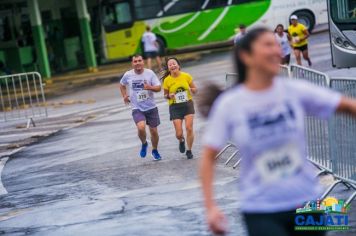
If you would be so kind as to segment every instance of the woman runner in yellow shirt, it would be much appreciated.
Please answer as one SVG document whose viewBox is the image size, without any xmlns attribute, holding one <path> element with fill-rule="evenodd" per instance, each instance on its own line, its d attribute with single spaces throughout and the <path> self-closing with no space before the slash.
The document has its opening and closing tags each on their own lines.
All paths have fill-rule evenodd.
<svg viewBox="0 0 356 236">
<path fill-rule="evenodd" d="M 298 22 L 298 18 L 296 15 L 292 15 L 290 19 L 291 20 L 291 24 L 288 28 L 288 33 L 292 41 L 292 45 L 296 59 L 298 65 L 302 65 L 301 59 L 301 55 L 302 53 L 304 59 L 307 61 L 309 66 L 313 65 L 309 57 L 308 48 L 308 41 L 307 39 L 310 35 L 306 27 L 302 24 Z"/>
<path fill-rule="evenodd" d="M 190 74 L 181 71 L 181 68 L 179 60 L 175 58 L 169 58 L 167 61 L 167 73 L 164 77 L 163 87 L 164 89 L 164 96 L 168 99 L 169 105 L 170 120 L 174 121 L 173 122 L 176 133 L 176 137 L 179 141 L 179 149 L 182 154 L 186 151 L 186 155 L 188 159 L 193 159 L 192 148 L 194 137 L 193 126 L 193 122 L 195 111 L 193 102 L 192 98 L 192 94 L 196 94 L 197 89 Z M 187 142 L 187 151 L 185 145 L 185 139 L 183 133 L 183 120 L 185 121 L 185 125 Z"/>
</svg>

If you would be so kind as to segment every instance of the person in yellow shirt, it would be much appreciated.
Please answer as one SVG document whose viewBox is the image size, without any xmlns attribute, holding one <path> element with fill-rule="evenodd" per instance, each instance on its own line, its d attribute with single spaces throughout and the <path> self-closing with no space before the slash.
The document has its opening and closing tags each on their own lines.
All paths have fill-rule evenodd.
<svg viewBox="0 0 356 236">
<path fill-rule="evenodd" d="M 294 50 L 294 52 L 296 59 L 298 65 L 302 65 L 301 59 L 301 55 L 303 55 L 303 58 L 307 61 L 309 66 L 313 65 L 312 64 L 312 63 L 309 56 L 308 49 L 308 40 L 307 40 L 310 34 L 309 33 L 307 28 L 302 24 L 298 22 L 298 18 L 296 15 L 292 15 L 290 19 L 291 20 L 291 24 L 288 29 L 288 33 L 291 39 L 291 43 Z"/>
<path fill-rule="evenodd" d="M 192 94 L 196 94 L 197 89 L 190 74 L 181 71 L 181 68 L 179 60 L 175 58 L 168 58 L 167 61 L 167 71 L 166 76 L 163 77 L 164 79 L 163 85 L 165 98 L 168 99 L 169 107 L 170 118 L 173 122 L 176 134 L 176 137 L 179 141 L 179 149 L 181 153 L 185 152 L 188 159 L 193 159 L 192 148 L 194 140 L 193 123 L 195 111 L 193 102 L 192 98 Z M 187 142 L 187 151 L 185 145 L 185 138 L 183 132 L 183 120 L 185 121 L 185 125 Z"/>
</svg>

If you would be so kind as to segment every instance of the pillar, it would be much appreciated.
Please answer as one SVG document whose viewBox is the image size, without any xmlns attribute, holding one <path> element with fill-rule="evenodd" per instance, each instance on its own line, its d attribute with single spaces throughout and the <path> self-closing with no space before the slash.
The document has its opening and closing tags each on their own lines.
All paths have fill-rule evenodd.
<svg viewBox="0 0 356 236">
<path fill-rule="evenodd" d="M 89 70 L 93 72 L 97 70 L 97 65 L 95 53 L 90 25 L 90 17 L 87 8 L 86 0 L 75 0 L 80 26 L 82 44 L 84 51 L 85 58 L 86 64 Z"/>
<path fill-rule="evenodd" d="M 44 32 L 42 24 L 40 11 L 38 3 L 38 0 L 28 0 L 28 5 L 32 30 L 33 37 L 34 41 L 34 45 L 36 50 L 37 60 L 39 64 L 39 71 L 41 74 L 43 78 L 49 78 L 51 77 L 51 73 L 49 63 L 47 51 L 45 40 Z"/>
</svg>

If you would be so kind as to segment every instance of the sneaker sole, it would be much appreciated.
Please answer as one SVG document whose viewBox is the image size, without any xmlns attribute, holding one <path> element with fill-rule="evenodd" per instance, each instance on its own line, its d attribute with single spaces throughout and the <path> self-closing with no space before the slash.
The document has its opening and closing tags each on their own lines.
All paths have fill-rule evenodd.
<svg viewBox="0 0 356 236">
<path fill-rule="evenodd" d="M 151 157 L 152 157 L 154 161 L 158 161 L 162 160 L 162 158 L 158 159 L 156 159 L 151 153 Z"/>
</svg>

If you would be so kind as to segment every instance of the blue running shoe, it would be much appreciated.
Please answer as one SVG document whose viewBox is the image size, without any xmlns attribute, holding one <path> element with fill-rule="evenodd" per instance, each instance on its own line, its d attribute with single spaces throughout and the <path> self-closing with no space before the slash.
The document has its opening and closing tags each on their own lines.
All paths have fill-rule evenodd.
<svg viewBox="0 0 356 236">
<path fill-rule="evenodd" d="M 147 154 L 148 143 L 146 142 L 144 145 L 143 143 L 141 149 L 140 154 L 141 158 L 145 158 Z"/>
<path fill-rule="evenodd" d="M 159 150 L 154 149 L 153 151 L 152 149 L 152 155 L 153 159 L 157 161 L 161 160 L 161 157 L 158 151 Z"/>
</svg>

